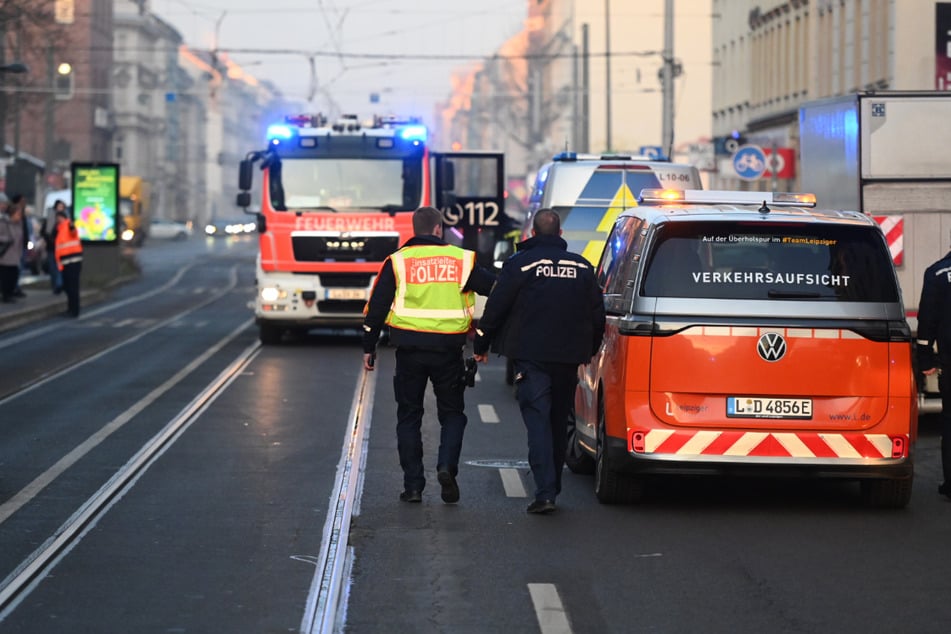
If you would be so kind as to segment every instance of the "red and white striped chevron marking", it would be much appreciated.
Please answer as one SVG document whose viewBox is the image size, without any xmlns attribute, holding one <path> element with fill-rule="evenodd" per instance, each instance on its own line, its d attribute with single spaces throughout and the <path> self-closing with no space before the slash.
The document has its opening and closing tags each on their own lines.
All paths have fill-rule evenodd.
<svg viewBox="0 0 951 634">
<path fill-rule="evenodd" d="M 629 440 L 629 450 L 635 453 L 689 457 L 717 456 L 728 457 L 752 457 L 868 459 L 901 458 L 907 456 L 907 436 L 891 436 L 882 434 L 798 432 L 763 432 L 702 430 L 696 431 L 654 430 L 631 430 Z"/>
<path fill-rule="evenodd" d="M 874 220 L 879 224 L 885 236 L 894 264 L 897 266 L 903 263 L 903 215 L 887 215 L 885 216 L 874 216 Z"/>
</svg>

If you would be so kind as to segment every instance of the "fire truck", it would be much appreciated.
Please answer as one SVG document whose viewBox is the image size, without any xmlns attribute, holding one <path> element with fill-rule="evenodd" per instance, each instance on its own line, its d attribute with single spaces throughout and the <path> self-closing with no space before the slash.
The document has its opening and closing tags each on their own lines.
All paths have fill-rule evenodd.
<svg viewBox="0 0 951 634">
<path fill-rule="evenodd" d="M 420 206 L 433 206 L 443 211 L 447 241 L 478 252 L 480 264 L 491 266 L 497 250 L 507 248 L 504 233 L 512 228 L 504 212 L 504 169 L 502 153 L 477 151 L 437 152 L 429 148 L 427 128 L 416 118 L 378 117 L 363 121 L 350 114 L 332 122 L 320 114 L 288 117 L 281 123 L 268 126 L 266 148 L 249 153 L 240 163 L 237 204 L 247 212 L 251 206 L 255 164 L 261 169 L 260 208 L 256 210 L 259 236 L 254 311 L 262 344 L 278 344 L 286 332 L 305 331 L 319 327 L 360 327 L 363 319 L 363 309 L 382 261 L 413 235 L 411 213 Z"/>
</svg>

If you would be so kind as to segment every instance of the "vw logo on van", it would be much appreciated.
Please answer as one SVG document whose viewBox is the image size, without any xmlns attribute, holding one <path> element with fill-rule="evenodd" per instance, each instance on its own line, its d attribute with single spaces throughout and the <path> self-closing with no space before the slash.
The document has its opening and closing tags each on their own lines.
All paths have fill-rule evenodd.
<svg viewBox="0 0 951 634">
<path fill-rule="evenodd" d="M 765 333 L 758 339 L 757 350 L 761 358 L 768 362 L 772 362 L 780 360 L 786 354 L 787 346 L 785 340 L 781 334 L 777 333 Z"/>
</svg>

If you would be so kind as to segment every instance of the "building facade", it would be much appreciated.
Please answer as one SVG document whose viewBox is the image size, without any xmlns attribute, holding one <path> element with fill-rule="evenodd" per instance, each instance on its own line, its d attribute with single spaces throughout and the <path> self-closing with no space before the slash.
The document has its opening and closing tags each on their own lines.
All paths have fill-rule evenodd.
<svg viewBox="0 0 951 634">
<path fill-rule="evenodd" d="M 528 0 L 524 29 L 474 70 L 468 69 L 454 79 L 453 93 L 438 119 L 446 129 L 455 117 L 468 123 L 457 123 L 450 136 L 463 146 L 481 149 L 505 148 L 508 175 L 531 182 L 536 168 L 560 151 L 638 153 L 644 148 L 656 148 L 661 145 L 664 98 L 659 72 L 665 67 L 664 51 L 665 1 L 659 0 L 589 2 L 580 0 Z M 674 5 L 671 67 L 677 69 L 673 87 L 673 153 L 676 160 L 702 161 L 712 151 L 710 117 L 712 63 L 711 52 L 711 0 L 677 0 Z M 482 117 L 478 136 L 466 136 L 472 119 Z M 699 166 L 712 168 L 712 159 Z M 480 145 L 489 139 L 494 145 Z"/>
<path fill-rule="evenodd" d="M 713 133 L 720 143 L 714 184 L 724 188 L 799 190 L 796 164 L 798 148 L 798 108 L 803 102 L 841 95 L 860 90 L 936 89 L 936 16 L 939 5 L 949 4 L 928 0 L 713 0 Z M 741 180 L 733 167 L 730 152 L 738 142 L 758 145 L 782 155 L 782 177 Z"/>
</svg>

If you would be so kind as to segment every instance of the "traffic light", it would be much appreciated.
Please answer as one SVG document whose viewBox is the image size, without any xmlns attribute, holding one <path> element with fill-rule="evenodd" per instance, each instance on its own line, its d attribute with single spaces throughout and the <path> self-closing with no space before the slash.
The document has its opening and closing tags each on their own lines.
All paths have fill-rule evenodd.
<svg viewBox="0 0 951 634">
<path fill-rule="evenodd" d="M 74 75 L 72 67 L 69 63 L 63 62 L 56 68 L 56 75 L 54 79 L 54 90 L 55 98 L 61 100 L 67 100 L 72 98 L 74 93 Z"/>
</svg>

